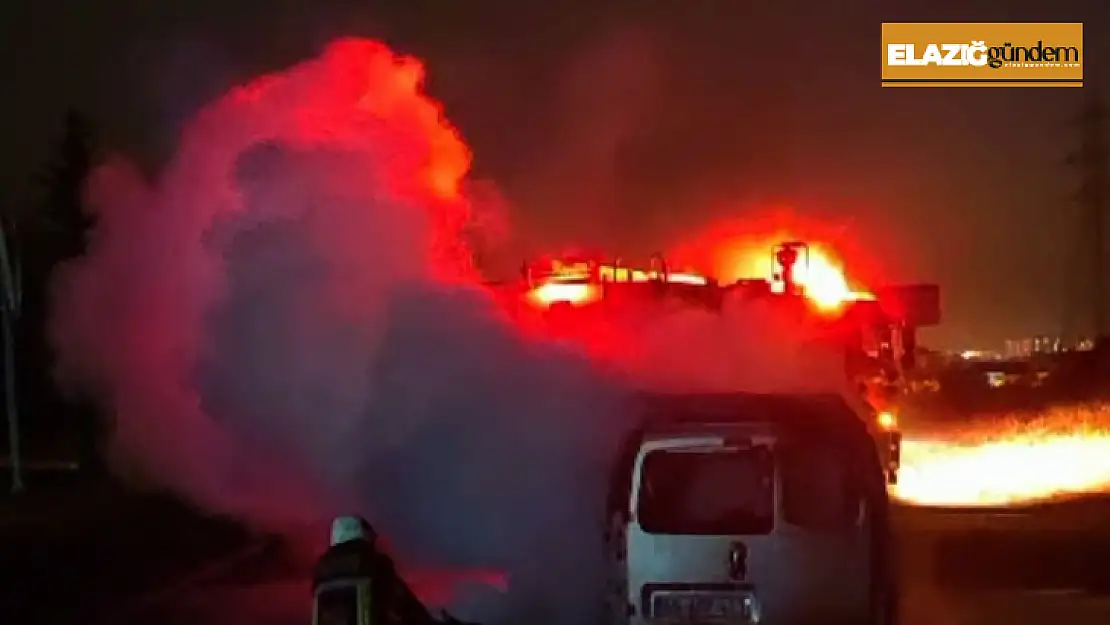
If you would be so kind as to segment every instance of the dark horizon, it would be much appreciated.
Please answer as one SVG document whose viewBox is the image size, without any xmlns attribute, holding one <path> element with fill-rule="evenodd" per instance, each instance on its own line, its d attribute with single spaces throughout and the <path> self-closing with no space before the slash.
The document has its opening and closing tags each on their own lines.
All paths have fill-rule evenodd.
<svg viewBox="0 0 1110 625">
<path fill-rule="evenodd" d="M 484 0 L 461 7 L 444 2 L 368 3 L 332 0 L 309 4 L 248 1 L 230 5 L 199 1 L 172 8 L 110 0 L 63 10 L 60 2 L 12 2 L 2 11 L 9 82 L 0 183 L 6 207 L 27 205 L 33 175 L 54 148 L 66 107 L 75 106 L 92 116 L 103 143 L 155 166 L 170 154 L 177 131 L 193 111 L 231 85 L 307 57 L 336 35 L 373 36 L 425 61 L 432 92 L 474 152 L 474 176 L 494 181 L 510 202 L 515 220 L 532 248 L 579 242 L 640 251 L 685 238 L 715 220 L 790 204 L 799 214 L 846 228 L 853 245 L 866 247 L 895 281 L 938 281 L 944 289 L 945 323 L 924 336 L 930 346 L 959 349 L 1000 348 L 1004 339 L 1085 329 L 1090 288 L 1081 211 L 1072 201 L 1079 179 L 1064 161 L 1079 145 L 1074 121 L 1092 90 L 1105 83 L 1106 21 L 1110 7 L 1095 1 L 1065 0 L 1049 5 L 1023 0 L 1001 7 L 982 1 L 929 3 L 861 1 L 842 7 L 800 2 L 762 4 L 714 3 L 684 7 L 664 2 L 608 2 L 560 9 Z M 1087 58 L 1084 89 L 882 89 L 875 55 L 882 21 L 1084 21 Z"/>
</svg>

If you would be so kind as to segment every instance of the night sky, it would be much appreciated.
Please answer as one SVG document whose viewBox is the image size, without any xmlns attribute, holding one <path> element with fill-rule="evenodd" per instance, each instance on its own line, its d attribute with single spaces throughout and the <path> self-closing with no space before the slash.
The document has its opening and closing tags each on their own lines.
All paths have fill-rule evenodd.
<svg viewBox="0 0 1110 625">
<path fill-rule="evenodd" d="M 475 151 L 475 175 L 496 181 L 532 247 L 577 242 L 634 251 L 662 246 L 714 218 L 781 204 L 845 227 L 857 243 L 869 246 L 887 274 L 900 281 L 937 281 L 945 287 L 946 323 L 926 337 L 936 347 L 997 346 L 1004 338 L 1084 329 L 1089 277 L 1069 278 L 1069 266 L 1088 267 L 1080 212 L 1071 199 L 1078 179 L 1063 163 L 1079 137 L 1072 121 L 1095 86 L 1105 83 L 1110 3 L 1105 0 L 877 0 L 745 2 L 740 0 L 528 2 L 500 0 L 414 0 L 381 2 L 330 0 L 174 0 L 7 0 L 0 9 L 0 39 L 5 77 L 0 156 L 0 196 L 9 210 L 27 205 L 31 174 L 49 154 L 66 106 L 77 105 L 95 119 L 103 142 L 155 166 L 168 155 L 180 126 L 198 106 L 233 83 L 309 56 L 335 35 L 373 35 L 428 61 L 430 88 Z M 884 21 L 1084 21 L 1087 86 L 1083 89 L 884 89 L 879 86 L 879 24 Z"/>
</svg>

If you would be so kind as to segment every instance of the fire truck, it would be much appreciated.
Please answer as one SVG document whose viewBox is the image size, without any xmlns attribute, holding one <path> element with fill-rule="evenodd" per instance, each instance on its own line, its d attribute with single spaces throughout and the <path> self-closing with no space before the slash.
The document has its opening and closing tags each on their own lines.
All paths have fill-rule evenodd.
<svg viewBox="0 0 1110 625">
<path fill-rule="evenodd" d="M 628 267 L 618 259 L 608 263 L 587 257 L 544 259 L 523 264 L 518 300 L 558 321 L 594 311 L 603 314 L 607 311 L 664 299 L 719 311 L 728 297 L 763 301 L 785 315 L 794 315 L 816 333 L 816 337 L 843 353 L 845 374 L 851 387 L 858 392 L 859 413 L 874 436 L 890 484 L 896 484 L 900 465 L 902 435 L 898 427 L 899 406 L 909 387 L 909 380 L 914 370 L 918 329 L 940 323 L 940 288 L 934 284 L 895 285 L 853 295 L 833 306 L 815 304 L 802 279 L 810 258 L 809 245 L 801 241 L 784 242 L 772 249 L 773 275 L 724 284 L 711 277 L 697 273 L 671 270 L 662 254 L 654 255 L 646 267 Z"/>
</svg>

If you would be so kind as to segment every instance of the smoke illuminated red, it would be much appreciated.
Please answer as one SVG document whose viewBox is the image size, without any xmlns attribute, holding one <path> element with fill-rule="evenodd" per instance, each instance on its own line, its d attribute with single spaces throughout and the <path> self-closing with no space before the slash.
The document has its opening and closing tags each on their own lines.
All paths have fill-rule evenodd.
<svg viewBox="0 0 1110 625">
<path fill-rule="evenodd" d="M 223 268 L 226 239 L 212 238 L 236 218 L 245 220 L 230 230 L 296 217 L 289 205 L 298 199 L 274 195 L 270 167 L 285 167 L 286 154 L 325 149 L 364 164 L 361 172 L 349 167 L 321 168 L 337 205 L 344 201 L 387 201 L 394 207 L 390 222 L 410 222 L 399 231 L 413 239 L 384 244 L 382 215 L 336 208 L 303 234 L 328 237 L 322 243 L 333 261 L 351 266 L 342 294 L 331 292 L 333 305 L 372 318 L 375 304 L 357 296 L 360 282 L 369 298 L 384 271 L 369 264 L 387 262 L 390 281 L 431 274 L 435 279 L 472 277 L 469 255 L 460 233 L 468 218 L 468 208 L 458 186 L 469 165 L 470 154 L 436 104 L 421 93 L 423 69 L 417 60 L 397 55 L 378 42 L 350 39 L 333 42 L 322 55 L 282 73 L 260 77 L 206 106 L 185 130 L 176 156 L 155 185 L 148 185 L 126 161 L 116 160 L 95 170 L 88 186 L 89 203 L 100 221 L 88 256 L 59 275 L 53 332 L 61 353 L 61 374 L 67 383 L 96 391 L 116 417 L 115 455 L 148 480 L 183 489 L 210 506 L 263 519 L 313 512 L 301 503 L 280 504 L 299 481 L 291 474 L 275 479 L 287 463 L 269 466 L 212 423 L 189 380 L 206 351 L 205 316 L 224 299 L 228 286 Z M 245 485 L 224 477 L 229 464 L 268 468 L 234 472 Z M 287 193 L 306 193 L 305 183 L 289 180 Z M 270 492 L 261 497 L 242 497 L 242 490 Z M 343 220 L 341 228 L 326 220 Z"/>
<path fill-rule="evenodd" d="M 320 56 L 233 89 L 203 108 L 187 126 L 173 159 L 155 180 L 147 180 L 128 161 L 119 158 L 95 170 L 88 187 L 89 205 L 99 220 L 87 255 L 58 274 L 52 332 L 59 354 L 59 378 L 71 388 L 94 395 L 115 425 L 111 453 L 116 469 L 131 478 L 184 494 L 201 506 L 298 537 L 336 513 L 365 512 L 393 545 L 406 571 L 507 571 L 513 584 L 507 601 L 499 588 L 467 597 L 473 621 L 520 622 L 505 612 L 530 604 L 551 605 L 552 624 L 589 622 L 602 550 L 594 512 L 581 502 L 603 500 L 603 464 L 583 461 L 615 446 L 623 422 L 596 418 L 614 392 L 597 381 L 585 359 L 521 337 L 522 333 L 504 320 L 474 272 L 466 239 L 484 219 L 459 191 L 470 160 L 469 150 L 421 86 L 422 65 L 373 41 L 346 39 L 329 45 Z M 574 579 L 548 584 L 550 572 L 576 571 Z M 451 575 L 432 578 L 433 591 L 442 591 Z M 326 541 L 326 533 L 311 532 L 316 549 Z M 504 585 L 499 572 L 480 579 Z"/>
</svg>

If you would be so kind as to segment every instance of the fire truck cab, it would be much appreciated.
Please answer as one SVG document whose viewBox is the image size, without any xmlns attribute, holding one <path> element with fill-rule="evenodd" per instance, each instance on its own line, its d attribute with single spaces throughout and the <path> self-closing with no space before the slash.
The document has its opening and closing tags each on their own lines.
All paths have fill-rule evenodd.
<svg viewBox="0 0 1110 625">
<path fill-rule="evenodd" d="M 936 325 L 940 320 L 939 286 L 932 284 L 917 284 L 888 286 L 865 293 L 850 293 L 840 301 L 816 306 L 798 276 L 808 275 L 809 247 L 805 242 L 792 241 L 779 244 L 773 251 L 774 272 L 770 279 L 741 280 L 728 287 L 741 293 L 741 297 L 762 299 L 778 304 L 785 314 L 801 314 L 809 322 L 817 325 L 820 335 L 843 352 L 845 373 L 850 384 L 858 390 L 861 402 L 857 407 L 874 438 L 890 484 L 896 484 L 900 465 L 902 435 L 898 427 L 899 412 L 909 388 L 909 378 L 916 367 L 917 333 L 918 328 Z"/>
</svg>

